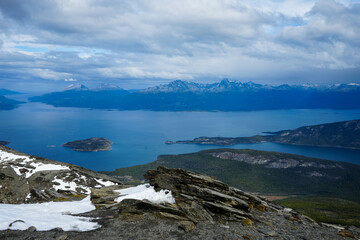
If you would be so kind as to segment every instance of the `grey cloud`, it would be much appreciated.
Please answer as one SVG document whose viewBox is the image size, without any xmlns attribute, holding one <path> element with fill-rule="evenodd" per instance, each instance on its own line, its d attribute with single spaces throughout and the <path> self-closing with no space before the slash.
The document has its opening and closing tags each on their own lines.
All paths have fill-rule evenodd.
<svg viewBox="0 0 360 240">
<path fill-rule="evenodd" d="M 309 41 L 329 43 L 333 43 L 337 41 L 346 42 L 350 44 L 360 44 L 360 25 L 356 24 L 360 22 L 360 5 L 356 4 L 349 7 L 343 5 L 332 0 L 321 0 L 315 4 L 312 10 L 308 13 L 307 17 L 309 18 L 308 23 L 302 26 L 295 26 L 284 28 L 281 37 L 285 40 L 294 42 L 300 44 L 313 44 Z"/>
<path fill-rule="evenodd" d="M 314 80 L 308 73 L 316 73 L 315 69 L 358 69 L 360 64 L 359 50 L 359 30 L 360 14 L 359 5 L 354 4 L 347 6 L 331 0 L 317 2 L 306 15 L 291 16 L 275 11 L 262 11 L 260 7 L 249 4 L 245 5 L 243 1 L 197 0 L 153 0 L 127 0 L 121 1 L 99 0 L 56 1 L 52 0 L 1 0 L 0 5 L 0 25 L 7 26 L 0 31 L 0 41 L 3 41 L 3 47 L 0 51 L 0 71 L 9 78 L 31 81 L 34 78 L 54 80 L 75 79 L 79 81 L 118 81 L 139 83 L 141 79 L 147 84 L 152 81 L 160 82 L 171 79 L 215 79 L 223 77 L 230 77 L 234 79 L 249 79 L 261 81 L 265 78 L 274 81 L 292 75 Z M 21 46 L 37 48 L 50 48 L 45 52 L 22 52 L 14 47 Z M 345 75 L 354 78 L 357 72 Z"/>
<path fill-rule="evenodd" d="M 29 15 L 26 9 L 26 1 L 16 0 L 4 0 L 0 1 L 0 9 L 2 13 L 6 16 L 14 19 L 20 21 L 22 21 L 28 18 L 30 16 Z"/>
</svg>

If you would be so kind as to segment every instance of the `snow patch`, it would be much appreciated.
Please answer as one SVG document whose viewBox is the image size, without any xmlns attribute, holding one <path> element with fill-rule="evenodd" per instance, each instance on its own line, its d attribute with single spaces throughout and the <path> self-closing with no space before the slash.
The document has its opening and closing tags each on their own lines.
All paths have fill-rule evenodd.
<svg viewBox="0 0 360 240">
<path fill-rule="evenodd" d="M 0 204 L 0 230 L 12 229 L 15 230 L 25 230 L 31 226 L 35 226 L 38 231 L 45 231 L 59 227 L 66 231 L 88 231 L 101 227 L 97 223 L 91 222 L 92 218 L 73 216 L 67 214 L 78 214 L 94 210 L 95 208 L 92 204 L 89 196 L 80 201 L 64 202 L 52 202 L 33 204 Z M 13 223 L 10 228 L 10 223 Z"/>
<path fill-rule="evenodd" d="M 154 187 L 149 185 L 150 184 L 144 184 L 137 186 L 119 190 L 115 191 L 120 193 L 119 197 L 115 199 L 115 201 L 120 202 L 125 199 L 147 200 L 154 203 L 159 204 L 168 203 L 172 204 L 175 203 L 175 200 L 171 193 L 171 191 L 167 190 L 161 190 L 158 192 L 155 191 Z"/>
<path fill-rule="evenodd" d="M 25 173 L 25 177 L 28 178 L 34 174 L 35 173 L 41 171 L 47 171 L 66 170 L 70 170 L 69 167 L 55 164 L 45 164 L 40 162 L 36 162 L 36 160 L 27 156 L 24 156 L 18 155 L 1 150 L 0 151 L 0 163 L 11 162 L 15 162 L 19 161 L 19 164 L 23 165 L 21 166 L 12 166 L 17 175 L 21 176 L 22 174 L 19 170 L 24 169 L 29 170 Z M 30 167 L 25 167 L 25 165 L 27 165 Z"/>
<path fill-rule="evenodd" d="M 69 167 L 64 166 L 60 165 L 50 164 L 45 164 L 33 162 L 32 164 L 31 162 L 31 166 L 35 167 L 36 168 L 29 173 L 26 173 L 26 178 L 30 177 L 32 175 L 37 172 L 42 171 L 49 171 L 66 170 L 70 170 Z"/>
<path fill-rule="evenodd" d="M 81 188 L 85 190 L 86 192 L 86 194 L 90 194 L 91 192 L 90 188 L 86 186 L 80 185 L 79 185 L 73 181 L 69 182 L 65 182 L 64 180 L 60 179 L 54 179 L 53 182 L 55 182 L 59 184 L 60 185 L 55 185 L 54 183 L 53 187 L 56 191 L 60 189 L 61 190 L 70 190 L 75 192 L 79 192 L 75 189 L 77 188 Z"/>
<path fill-rule="evenodd" d="M 99 184 L 102 184 L 100 185 L 107 187 L 105 186 L 117 185 L 113 182 L 101 179 L 95 179 Z"/>
</svg>

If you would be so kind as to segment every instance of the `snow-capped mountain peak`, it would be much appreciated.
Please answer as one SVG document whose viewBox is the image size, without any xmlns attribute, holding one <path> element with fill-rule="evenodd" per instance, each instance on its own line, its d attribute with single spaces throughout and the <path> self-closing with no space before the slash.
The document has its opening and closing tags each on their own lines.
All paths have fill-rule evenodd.
<svg viewBox="0 0 360 240">
<path fill-rule="evenodd" d="M 75 84 L 71 84 L 64 90 L 67 91 L 71 90 L 80 91 L 89 90 L 89 88 L 84 85 L 80 83 L 73 83 Z"/>
</svg>

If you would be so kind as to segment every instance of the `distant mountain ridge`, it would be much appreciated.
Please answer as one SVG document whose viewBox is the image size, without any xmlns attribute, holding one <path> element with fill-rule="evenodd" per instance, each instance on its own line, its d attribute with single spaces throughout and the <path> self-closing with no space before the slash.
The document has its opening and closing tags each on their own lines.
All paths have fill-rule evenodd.
<svg viewBox="0 0 360 240">
<path fill-rule="evenodd" d="M 0 89 L 0 95 L 11 95 L 22 94 L 19 92 L 7 89 L 1 88 Z"/>
<path fill-rule="evenodd" d="M 227 79 L 223 79 L 221 82 L 217 83 L 206 84 L 190 82 L 178 80 L 172 82 L 168 84 L 152 87 L 140 91 L 138 92 L 148 93 L 171 92 L 215 92 L 236 91 L 247 90 L 252 89 L 252 90 L 264 88 L 268 88 L 267 85 L 256 84 L 252 82 L 248 82 L 244 83 L 237 81 L 230 81 Z"/>
<path fill-rule="evenodd" d="M 100 91 L 117 90 L 125 90 L 116 85 L 112 84 L 103 83 L 99 85 L 95 88 L 90 89 L 88 87 L 81 83 L 74 83 L 76 84 L 71 84 L 64 90 L 67 91 Z"/>
<path fill-rule="evenodd" d="M 244 83 L 236 81 L 231 81 L 225 79 L 220 82 L 208 84 L 190 82 L 177 80 L 165 85 L 156 86 L 134 92 L 127 91 L 114 85 L 101 85 L 95 89 L 90 89 L 81 84 L 72 85 L 62 92 L 55 92 L 31 98 L 31 101 L 47 103 L 56 106 L 67 107 L 103 108 L 107 109 L 130 110 L 178 111 L 233 111 L 256 110 L 315 108 L 348 109 L 356 109 L 360 108 L 360 84 L 355 83 L 343 84 L 337 84 L 329 86 L 311 85 L 306 84 L 302 85 L 282 85 L 278 86 L 264 85 L 248 82 Z"/>
<path fill-rule="evenodd" d="M 231 81 L 227 79 L 223 79 L 220 83 L 211 83 L 207 84 L 203 83 L 197 83 L 178 80 L 171 82 L 167 84 L 147 88 L 138 92 L 147 93 L 172 92 L 221 92 L 242 91 L 253 90 L 251 91 L 264 90 L 307 90 L 330 91 L 345 91 L 360 90 L 360 84 L 354 83 L 343 84 L 325 85 L 321 85 L 313 84 L 291 85 L 285 84 L 277 86 L 257 84 L 251 81 L 243 83 L 239 81 Z"/>
</svg>

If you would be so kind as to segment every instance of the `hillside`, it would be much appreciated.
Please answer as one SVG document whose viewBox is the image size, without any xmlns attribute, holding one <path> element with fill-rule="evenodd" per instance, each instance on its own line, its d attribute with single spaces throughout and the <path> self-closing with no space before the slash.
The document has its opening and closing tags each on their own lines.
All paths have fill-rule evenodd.
<svg viewBox="0 0 360 240">
<path fill-rule="evenodd" d="M 234 137 L 236 138 L 228 137 L 201 137 L 190 140 L 182 140 L 174 142 L 170 141 L 165 142 L 169 144 L 179 143 L 196 144 L 219 145 L 228 146 L 236 144 L 266 142 L 272 142 L 288 144 L 313 146 L 330 147 L 336 147 L 360 149 L 360 120 L 350 120 L 352 121 L 347 121 L 332 123 L 301 127 L 293 130 L 286 130 L 275 132 L 266 132 L 271 135 L 258 135 L 250 137 Z"/>
<path fill-rule="evenodd" d="M 219 149 L 201 151 L 196 153 L 174 155 L 160 155 L 157 160 L 151 163 L 142 165 L 125 168 L 121 168 L 111 172 L 106 172 L 106 174 L 116 177 L 121 176 L 131 176 L 135 179 L 142 179 L 142 175 L 149 169 L 154 169 L 159 166 L 164 166 L 174 168 L 181 168 L 214 176 L 230 185 L 247 191 L 256 192 L 266 195 L 303 195 L 334 196 L 355 201 L 360 203 L 360 166 L 341 162 L 337 162 L 283 153 L 249 150 Z"/>
<path fill-rule="evenodd" d="M 21 102 L 11 99 L 7 98 L 8 97 L 2 96 L 0 94 L 0 110 L 11 110 L 17 107 L 18 107 L 18 106 Z"/>
<path fill-rule="evenodd" d="M 357 84 L 344 84 L 328 86 L 288 85 L 275 86 L 256 84 L 251 82 L 245 83 L 225 79 L 218 83 L 206 84 L 202 84 L 177 80 L 166 85 L 157 86 L 134 92 L 129 92 L 114 86 L 103 88 L 90 89 L 83 85 L 71 85 L 66 91 L 49 93 L 44 95 L 31 98 L 30 101 L 41 102 L 55 106 L 68 107 L 103 108 L 107 109 L 130 110 L 178 111 L 236 111 L 253 110 L 315 108 L 350 109 L 355 109 L 360 108 L 360 86 Z"/>
<path fill-rule="evenodd" d="M 0 88 L 0 95 L 12 95 L 21 94 L 20 92 L 14 91 L 8 89 Z"/>
<path fill-rule="evenodd" d="M 319 221 L 338 224 L 360 226 L 360 186 L 360 166 L 351 164 L 311 158 L 290 154 L 250 150 L 219 149 L 215 150 L 207 150 L 195 153 L 175 155 L 163 155 L 153 162 L 148 164 L 125 168 L 116 169 L 115 171 L 105 173 L 120 179 L 131 182 L 137 182 L 148 169 L 154 169 L 159 166 L 165 166 L 175 168 L 181 168 L 214 176 L 228 184 L 237 188 L 267 196 L 271 199 L 284 199 L 276 201 L 283 205 L 294 209 Z"/>
<path fill-rule="evenodd" d="M 61 200 L 82 198 L 89 194 L 91 188 L 94 188 L 116 184 L 121 184 L 118 180 L 75 165 L 59 162 L 43 158 L 29 155 L 19 152 L 7 147 L 0 145 L 0 203 L 24 203 L 39 202 L 55 200 Z"/>
</svg>

